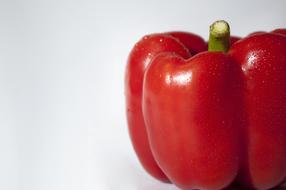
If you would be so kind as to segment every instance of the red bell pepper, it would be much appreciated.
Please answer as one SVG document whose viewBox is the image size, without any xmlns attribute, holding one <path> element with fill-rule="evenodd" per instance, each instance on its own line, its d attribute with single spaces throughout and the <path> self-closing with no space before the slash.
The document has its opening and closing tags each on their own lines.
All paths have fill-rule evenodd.
<svg viewBox="0 0 286 190">
<path fill-rule="evenodd" d="M 125 86 L 128 126 L 134 148 L 143 166 L 151 175 L 163 181 L 169 181 L 184 189 L 222 189 L 234 183 L 250 188 L 259 189 L 267 189 L 280 185 L 286 178 L 286 42 L 285 29 L 274 30 L 270 33 L 258 33 L 242 39 L 230 46 L 229 28 L 226 22 L 220 21 L 214 23 L 211 28 L 209 44 L 209 51 L 205 51 L 206 45 L 202 38 L 190 33 L 173 32 L 165 34 L 154 34 L 145 37 L 137 43 L 130 54 L 126 70 Z"/>
</svg>

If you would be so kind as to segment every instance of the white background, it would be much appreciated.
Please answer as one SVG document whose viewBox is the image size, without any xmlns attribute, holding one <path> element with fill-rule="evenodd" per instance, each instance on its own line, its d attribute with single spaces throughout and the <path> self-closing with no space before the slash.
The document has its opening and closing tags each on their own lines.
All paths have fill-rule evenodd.
<svg viewBox="0 0 286 190">
<path fill-rule="evenodd" d="M 28 1 L 14 0 L 0 0 L 0 189 L 9 190 L 126 190 L 172 190 L 176 187 L 158 182 L 145 173 L 139 163 L 132 149 L 128 134 L 125 117 L 123 84 L 124 78 L 124 70 L 128 54 L 134 43 L 147 33 L 175 30 L 193 31 L 207 39 L 209 24 L 218 19 L 226 19 L 231 25 L 233 34 L 243 36 L 255 30 L 271 30 L 277 27 L 286 27 L 286 0 L 271 1 L 267 0 L 245 1 L 218 0 L 214 1 L 199 0 L 169 1 L 164 0 L 126 1 L 72 0 Z"/>
</svg>

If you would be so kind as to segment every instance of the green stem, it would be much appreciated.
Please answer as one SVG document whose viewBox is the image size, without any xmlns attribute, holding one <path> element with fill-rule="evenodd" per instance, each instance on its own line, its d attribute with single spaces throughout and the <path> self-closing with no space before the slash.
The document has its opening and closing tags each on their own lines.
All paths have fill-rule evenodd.
<svg viewBox="0 0 286 190">
<path fill-rule="evenodd" d="M 222 20 L 221 20 L 214 22 L 210 27 L 210 31 L 208 45 L 208 51 L 219 51 L 226 52 L 229 50 L 230 44 L 230 28 L 227 22 Z"/>
</svg>

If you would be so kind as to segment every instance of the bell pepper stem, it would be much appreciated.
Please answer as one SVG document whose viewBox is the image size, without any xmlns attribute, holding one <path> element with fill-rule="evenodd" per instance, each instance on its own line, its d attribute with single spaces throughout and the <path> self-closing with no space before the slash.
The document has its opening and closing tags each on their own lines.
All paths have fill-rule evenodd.
<svg viewBox="0 0 286 190">
<path fill-rule="evenodd" d="M 221 20 L 214 22 L 210 27 L 209 39 L 208 44 L 208 51 L 217 51 L 226 52 L 229 50 L 230 46 L 230 29 L 229 25 L 226 21 L 222 20 Z"/>
</svg>

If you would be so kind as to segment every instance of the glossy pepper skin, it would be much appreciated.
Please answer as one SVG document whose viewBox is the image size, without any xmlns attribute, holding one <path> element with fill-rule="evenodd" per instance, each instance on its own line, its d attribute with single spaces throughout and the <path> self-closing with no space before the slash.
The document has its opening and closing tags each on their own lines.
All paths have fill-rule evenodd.
<svg viewBox="0 0 286 190">
<path fill-rule="evenodd" d="M 239 162 L 240 148 L 239 139 L 242 135 L 239 129 L 243 120 L 239 118 L 242 114 L 237 114 L 241 109 L 242 102 L 240 98 L 243 91 L 242 81 L 242 73 L 239 68 L 230 57 L 221 53 L 211 53 L 205 52 L 186 60 L 174 54 L 163 54 L 159 55 L 155 58 L 146 72 L 143 90 L 143 111 L 149 137 L 150 144 L 155 158 L 159 165 L 172 182 L 182 189 L 221 189 L 231 183 L 236 176 L 239 166 Z"/>
<path fill-rule="evenodd" d="M 277 185 L 286 179 L 286 36 L 267 33 L 252 36 L 245 39 L 239 43 L 234 44 L 230 50 L 229 53 L 241 67 L 244 74 L 245 90 L 245 104 L 244 111 L 247 115 L 245 132 L 247 136 L 244 158 L 242 156 L 241 173 L 243 181 L 249 183 L 257 189 L 268 189 Z"/>
<path fill-rule="evenodd" d="M 169 32 L 171 33 L 146 35 L 134 47 L 129 57 L 125 75 L 125 88 L 127 119 L 129 131 L 133 146 L 140 161 L 146 171 L 156 178 L 162 181 L 168 182 L 169 180 L 158 166 L 151 152 L 149 145 L 142 110 L 142 91 L 144 71 L 154 57 L 158 54 L 164 52 L 175 52 L 184 58 L 189 58 L 191 55 L 190 51 L 194 54 L 207 50 L 207 43 L 199 36 L 185 32 Z M 189 43 L 194 41 L 197 43 Z"/>
<path fill-rule="evenodd" d="M 130 55 L 126 73 L 125 87 L 127 107 L 128 125 L 133 145 L 142 164 L 149 173 L 155 177 L 164 181 L 170 180 L 182 189 L 219 189 L 224 188 L 235 181 L 240 184 L 254 189 L 268 189 L 278 185 L 284 181 L 286 177 L 286 65 L 285 51 L 286 45 L 286 37 L 282 35 L 285 29 L 280 29 L 271 33 L 260 33 L 241 40 L 233 45 L 227 54 L 216 52 L 203 52 L 190 58 L 189 50 L 185 44 L 175 39 L 170 47 L 166 35 L 155 35 L 156 41 L 153 35 L 147 37 L 144 42 L 140 41 L 134 48 Z M 157 51 L 153 51 L 154 46 Z"/>
</svg>

